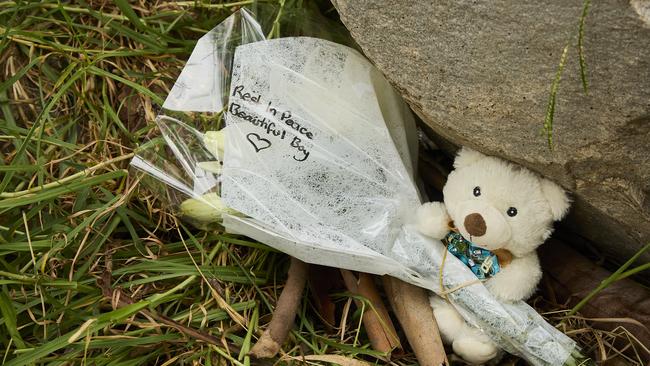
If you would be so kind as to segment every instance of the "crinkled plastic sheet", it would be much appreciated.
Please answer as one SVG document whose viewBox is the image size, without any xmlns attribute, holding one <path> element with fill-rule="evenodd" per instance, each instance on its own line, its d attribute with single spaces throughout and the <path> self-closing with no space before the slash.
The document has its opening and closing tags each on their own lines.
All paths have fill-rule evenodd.
<svg viewBox="0 0 650 366">
<path fill-rule="evenodd" d="M 223 215 L 223 224 L 229 232 L 246 235 L 307 262 L 383 275 L 387 274 L 436 292 L 461 287 L 447 296 L 465 318 L 488 334 L 506 351 L 522 356 L 534 365 L 563 365 L 577 347 L 573 341 L 547 323 L 523 301 L 511 304 L 498 302 L 481 283 L 462 287 L 477 280 L 473 273 L 453 256 L 447 256 L 441 271 L 445 249 L 443 243 L 420 235 L 409 222 L 421 201 L 413 177 L 417 149 L 413 119 L 405 104 L 378 71 L 358 51 L 320 38 L 294 37 L 265 40 L 261 28 L 250 13 L 242 9 L 201 39 L 162 108 L 167 112 L 157 119 L 165 140 L 166 156 L 137 156 L 132 164 L 188 197 L 199 198 L 207 192 L 218 192 L 224 204 L 242 215 Z M 224 158 L 214 153 L 215 149 L 205 145 L 195 112 L 211 113 L 217 126 L 225 118 Z M 218 170 L 204 169 L 205 162 L 223 162 Z"/>
</svg>

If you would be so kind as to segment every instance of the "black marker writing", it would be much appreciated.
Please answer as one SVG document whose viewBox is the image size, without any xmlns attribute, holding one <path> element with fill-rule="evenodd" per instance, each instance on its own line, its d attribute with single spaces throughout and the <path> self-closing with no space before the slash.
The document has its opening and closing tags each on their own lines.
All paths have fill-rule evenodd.
<svg viewBox="0 0 650 366">
<path fill-rule="evenodd" d="M 303 161 L 307 159 L 310 153 L 302 143 L 301 145 L 301 139 L 297 137 L 294 137 L 290 145 L 295 148 L 298 149 L 299 153 L 302 153 L 302 159 L 297 158 L 294 154 L 293 158 L 294 160 L 299 161 Z"/>
<path fill-rule="evenodd" d="M 242 93 L 244 89 L 244 85 L 239 85 L 234 88 L 231 96 L 236 96 L 245 101 L 247 101 L 255 103 L 259 103 L 261 98 L 261 93 L 256 96 L 252 95 L 248 92 Z"/>
<path fill-rule="evenodd" d="M 247 139 L 252 145 L 255 149 L 255 151 L 259 153 L 260 151 L 270 147 L 272 145 L 270 141 L 268 139 L 262 138 L 256 133 L 249 133 L 246 137 L 248 138 Z"/>
<path fill-rule="evenodd" d="M 249 122 L 254 125 L 262 128 L 266 130 L 266 133 L 272 135 L 280 137 L 282 139 L 284 139 L 286 135 L 286 130 L 282 129 L 283 130 L 278 129 L 275 123 L 268 121 L 265 117 L 261 119 L 258 117 L 247 113 L 241 109 L 241 105 L 235 103 L 231 103 L 229 109 L 229 113 L 233 115 Z"/>
<path fill-rule="evenodd" d="M 255 106 L 255 103 L 259 105 L 262 99 L 262 94 L 248 91 L 244 85 L 238 85 L 232 88 L 231 97 L 233 97 L 228 108 L 229 114 L 249 123 L 264 130 L 268 136 L 273 136 L 278 138 L 283 141 L 288 134 L 293 137 L 289 145 L 298 151 L 292 158 L 297 161 L 305 161 L 311 153 L 307 150 L 309 145 L 308 141 L 314 139 L 314 135 L 312 131 L 300 121 L 300 118 L 296 118 L 290 110 L 281 111 L 274 107 L 271 101 L 267 103 L 264 111 L 259 107 Z M 251 143 L 257 152 L 270 147 L 271 141 L 262 137 L 256 133 L 249 133 L 246 137 L 249 143 Z M 247 108 L 249 104 L 254 104 L 249 108 Z"/>
</svg>

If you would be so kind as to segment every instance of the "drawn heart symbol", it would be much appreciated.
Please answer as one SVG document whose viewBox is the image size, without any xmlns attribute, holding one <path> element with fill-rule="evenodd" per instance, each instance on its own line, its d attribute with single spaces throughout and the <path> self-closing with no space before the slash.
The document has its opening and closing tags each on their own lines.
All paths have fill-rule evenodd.
<svg viewBox="0 0 650 366">
<path fill-rule="evenodd" d="M 271 146 L 271 142 L 268 139 L 262 138 L 256 133 L 249 133 L 246 137 L 248 141 L 252 144 L 256 151 L 256 153 Z"/>
</svg>

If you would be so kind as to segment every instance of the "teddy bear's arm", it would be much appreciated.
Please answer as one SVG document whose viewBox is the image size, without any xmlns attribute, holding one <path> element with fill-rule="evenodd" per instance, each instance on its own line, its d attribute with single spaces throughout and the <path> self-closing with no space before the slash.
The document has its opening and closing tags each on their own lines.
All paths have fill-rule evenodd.
<svg viewBox="0 0 650 366">
<path fill-rule="evenodd" d="M 423 234 L 436 239 L 441 239 L 445 237 L 449 231 L 449 225 L 450 219 L 444 204 L 441 202 L 430 202 L 422 204 L 417 210 L 416 215 L 416 224 L 419 231 Z"/>
<path fill-rule="evenodd" d="M 541 278 L 542 274 L 538 258 L 535 252 L 525 256 L 516 258 L 498 273 L 487 281 L 485 284 L 492 294 L 494 294 L 499 299 L 511 302 L 527 299 L 535 292 L 537 285 Z"/>
</svg>

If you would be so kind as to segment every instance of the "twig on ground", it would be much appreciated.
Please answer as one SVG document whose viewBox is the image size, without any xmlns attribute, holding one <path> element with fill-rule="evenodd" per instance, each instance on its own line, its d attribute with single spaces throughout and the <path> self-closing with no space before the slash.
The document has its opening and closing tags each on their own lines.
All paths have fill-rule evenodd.
<svg viewBox="0 0 650 366">
<path fill-rule="evenodd" d="M 374 283 L 371 275 L 364 273 L 359 273 L 359 280 L 350 271 L 341 269 L 341 271 L 346 287 L 353 294 L 362 296 L 368 299 L 372 308 L 363 312 L 363 323 L 372 346 L 375 350 L 386 353 L 390 353 L 393 349 L 401 347 L 397 333 Z M 356 306 L 361 307 L 361 301 L 355 300 Z"/>
<path fill-rule="evenodd" d="M 268 326 L 249 353 L 252 356 L 256 358 L 269 358 L 273 357 L 277 354 L 292 328 L 306 282 L 308 269 L 308 265 L 298 259 L 292 257 L 288 273 L 287 281 L 279 298 L 271 320 Z"/>
<path fill-rule="evenodd" d="M 438 327 L 432 311 L 426 291 L 423 289 L 388 276 L 384 276 L 383 281 L 387 296 L 392 307 L 421 366 L 434 366 L 449 365 L 439 333 Z"/>
</svg>

